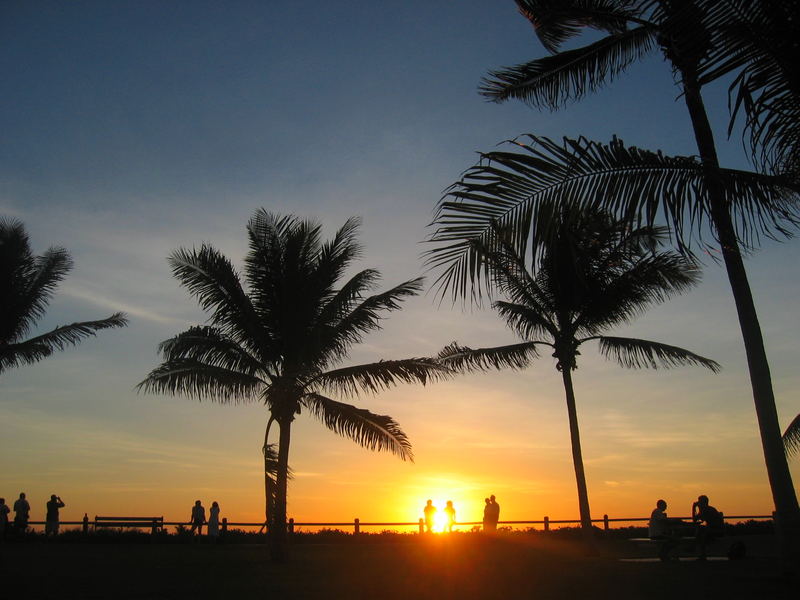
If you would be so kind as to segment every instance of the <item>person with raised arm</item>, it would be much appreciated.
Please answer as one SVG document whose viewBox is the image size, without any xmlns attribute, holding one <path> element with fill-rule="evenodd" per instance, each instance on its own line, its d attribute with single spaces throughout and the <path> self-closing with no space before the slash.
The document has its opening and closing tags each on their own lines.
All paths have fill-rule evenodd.
<svg viewBox="0 0 800 600">
<path fill-rule="evenodd" d="M 46 504 L 46 510 L 45 533 L 46 537 L 58 535 L 60 523 L 59 522 L 59 509 L 64 507 L 65 505 L 59 496 L 53 494 L 50 499 Z"/>
</svg>

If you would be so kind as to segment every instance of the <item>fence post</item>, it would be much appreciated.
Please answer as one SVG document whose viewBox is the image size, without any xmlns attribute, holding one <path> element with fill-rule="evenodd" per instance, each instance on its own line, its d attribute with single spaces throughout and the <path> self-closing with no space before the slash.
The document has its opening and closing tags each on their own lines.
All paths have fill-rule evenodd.
<svg viewBox="0 0 800 600">
<path fill-rule="evenodd" d="M 419 532 L 420 534 L 424 534 L 424 522 L 423 518 L 420 518 L 419 521 Z"/>
<path fill-rule="evenodd" d="M 603 518 L 604 530 L 604 531 L 608 531 L 609 529 L 609 518 L 607 514 L 604 514 Z"/>
<path fill-rule="evenodd" d="M 357 535 L 360 533 L 360 519 L 355 517 L 354 522 L 354 534 Z"/>
<path fill-rule="evenodd" d="M 288 525 L 288 530 L 289 534 L 293 534 L 294 532 L 294 519 L 290 517 Z"/>
<path fill-rule="evenodd" d="M 544 531 L 547 532 L 550 530 L 550 521 L 548 516 L 545 516 L 544 519 Z"/>
<path fill-rule="evenodd" d="M 227 529 L 228 523 L 227 517 L 222 518 L 222 525 L 221 532 L 223 536 L 227 533 Z"/>
<path fill-rule="evenodd" d="M 85 514 L 82 521 L 82 531 L 84 535 L 88 534 L 89 521 L 87 512 Z"/>
</svg>

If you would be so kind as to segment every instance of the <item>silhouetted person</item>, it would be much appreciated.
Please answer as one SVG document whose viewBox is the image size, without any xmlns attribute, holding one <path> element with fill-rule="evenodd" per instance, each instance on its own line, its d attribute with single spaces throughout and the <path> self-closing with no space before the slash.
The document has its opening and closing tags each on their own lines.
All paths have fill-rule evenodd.
<svg viewBox="0 0 800 600">
<path fill-rule="evenodd" d="M 6 504 L 4 498 L 0 498 L 0 543 L 4 540 L 8 529 L 8 525 L 9 521 L 8 516 L 10 512 L 10 508 Z"/>
<path fill-rule="evenodd" d="M 495 495 L 490 495 L 490 514 L 492 525 L 492 530 L 496 531 L 499 520 L 500 510 L 500 505 L 496 501 Z"/>
<path fill-rule="evenodd" d="M 722 514 L 715 508 L 709 505 L 709 501 L 708 497 L 704 495 L 700 495 L 697 501 L 692 504 L 692 519 L 697 524 L 696 541 L 698 552 L 698 560 L 706 560 L 706 548 L 708 543 L 721 536 L 723 532 L 723 521 Z"/>
<path fill-rule="evenodd" d="M 194 534 L 196 529 L 201 536 L 203 524 L 206 522 L 205 515 L 205 510 L 200 500 L 197 500 L 191 511 L 191 526 L 190 533 Z"/>
<path fill-rule="evenodd" d="M 432 505 L 432 500 L 428 499 L 425 506 L 423 511 L 424 515 L 425 523 L 425 529 L 427 533 L 432 533 L 434 522 L 435 515 L 437 511 L 436 507 Z"/>
<path fill-rule="evenodd" d="M 445 528 L 448 532 L 452 532 L 453 525 L 455 524 L 456 518 L 456 511 L 453 505 L 453 502 L 448 500 L 446 503 L 446 507 L 443 509 L 446 516 L 446 521 Z"/>
<path fill-rule="evenodd" d="M 59 509 L 65 506 L 60 497 L 54 494 L 46 504 L 46 510 L 45 533 L 46 536 L 53 535 L 57 535 L 59 531 Z"/>
<path fill-rule="evenodd" d="M 219 535 L 219 517 L 220 509 L 218 503 L 214 501 L 209 511 L 209 518 L 207 524 L 207 535 L 216 540 Z"/>
<path fill-rule="evenodd" d="M 675 530 L 675 525 L 681 523 L 680 519 L 670 519 L 666 514 L 667 504 L 663 499 L 658 499 L 656 507 L 652 512 L 648 526 L 648 535 L 651 539 L 659 541 L 659 558 L 663 561 L 669 560 L 671 551 L 677 544 L 677 536 Z"/>
<path fill-rule="evenodd" d="M 483 530 L 488 531 L 492 530 L 491 511 L 492 511 L 490 498 L 485 498 L 485 503 L 483 515 Z"/>
<path fill-rule="evenodd" d="M 15 501 L 13 508 L 15 513 L 14 522 L 14 527 L 17 533 L 24 534 L 28 526 L 30 507 L 26 497 L 25 493 L 20 493 L 19 499 Z"/>
</svg>

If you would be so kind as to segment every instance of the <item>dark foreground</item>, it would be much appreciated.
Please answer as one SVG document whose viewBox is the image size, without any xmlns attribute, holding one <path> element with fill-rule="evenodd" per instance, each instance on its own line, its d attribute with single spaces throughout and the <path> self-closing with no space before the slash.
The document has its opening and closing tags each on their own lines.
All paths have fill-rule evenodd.
<svg viewBox="0 0 800 600">
<path fill-rule="evenodd" d="M 37 599 L 208 599 L 361 598 L 417 600 L 426 599 L 534 598 L 539 599 L 651 599 L 688 600 L 699 598 L 797 599 L 797 583 L 781 578 L 777 560 L 764 551 L 740 561 L 655 563 L 623 562 L 618 558 L 640 553 L 624 540 L 601 546 L 599 557 L 585 557 L 578 543 L 525 537 L 493 539 L 464 535 L 399 543 L 297 544 L 292 549 L 292 560 L 286 565 L 271 564 L 262 545 L 55 543 L 35 542 L 0 546 L 1 581 L 0 598 Z"/>
</svg>

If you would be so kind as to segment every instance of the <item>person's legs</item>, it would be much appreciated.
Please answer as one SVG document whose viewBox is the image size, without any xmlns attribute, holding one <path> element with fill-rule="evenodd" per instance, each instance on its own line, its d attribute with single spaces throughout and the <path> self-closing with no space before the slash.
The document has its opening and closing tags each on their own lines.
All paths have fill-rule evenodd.
<svg viewBox="0 0 800 600">
<path fill-rule="evenodd" d="M 708 539 L 708 530 L 706 526 L 702 525 L 698 527 L 696 539 L 698 555 L 698 560 L 706 560 L 706 551 Z"/>
</svg>

